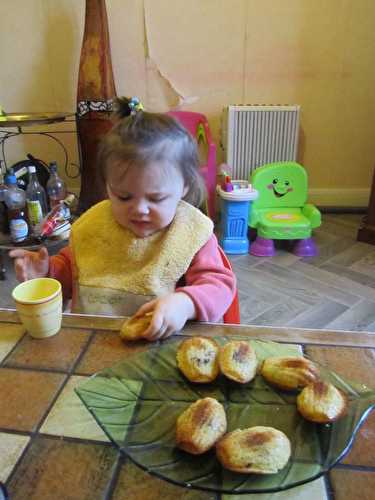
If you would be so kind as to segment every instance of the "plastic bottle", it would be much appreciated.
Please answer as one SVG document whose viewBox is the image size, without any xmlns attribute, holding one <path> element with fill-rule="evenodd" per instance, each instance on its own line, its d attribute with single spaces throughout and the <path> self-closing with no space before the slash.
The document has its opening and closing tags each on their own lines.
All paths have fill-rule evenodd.
<svg viewBox="0 0 375 500">
<path fill-rule="evenodd" d="M 28 166 L 29 180 L 26 190 L 27 213 L 31 232 L 33 236 L 39 236 L 40 232 L 40 225 L 48 210 L 47 207 L 47 200 L 45 190 L 39 182 L 37 176 L 35 166 Z"/>
<path fill-rule="evenodd" d="M 50 176 L 46 186 L 47 193 L 49 200 L 50 208 L 53 209 L 61 201 L 66 198 L 67 194 L 66 186 L 64 182 L 59 176 L 57 170 L 57 166 L 56 162 L 51 162 L 49 166 Z"/>
<path fill-rule="evenodd" d="M 7 213 L 9 224 L 11 241 L 16 244 L 23 242 L 28 237 L 28 226 L 26 218 L 26 211 L 25 207 L 26 201 L 26 194 L 22 189 L 18 188 L 16 176 L 12 173 L 5 176 L 5 180 L 7 188 L 5 194 L 5 201 L 7 208 Z"/>
</svg>

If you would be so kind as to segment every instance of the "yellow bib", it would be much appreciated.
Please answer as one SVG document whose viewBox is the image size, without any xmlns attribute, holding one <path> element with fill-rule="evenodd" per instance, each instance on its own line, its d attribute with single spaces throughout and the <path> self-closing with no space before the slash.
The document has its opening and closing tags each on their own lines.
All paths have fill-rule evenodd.
<svg viewBox="0 0 375 500">
<path fill-rule="evenodd" d="M 110 201 L 106 200 L 92 207 L 79 218 L 72 226 L 71 241 L 76 268 L 76 278 L 78 282 L 78 294 L 86 293 L 86 297 L 83 304 L 81 299 L 79 309 L 83 312 L 100 313 L 108 309 L 109 314 L 114 312 L 130 314 L 143 303 L 156 296 L 161 296 L 173 291 L 180 278 L 186 273 L 194 256 L 210 238 L 213 232 L 213 222 L 193 206 L 183 201 L 179 203 L 175 217 L 168 227 L 148 237 L 142 238 L 136 237 L 131 231 L 120 226 L 113 218 Z M 130 308 L 123 305 L 127 301 L 133 304 Z M 131 301 L 128 296 L 133 296 Z"/>
</svg>

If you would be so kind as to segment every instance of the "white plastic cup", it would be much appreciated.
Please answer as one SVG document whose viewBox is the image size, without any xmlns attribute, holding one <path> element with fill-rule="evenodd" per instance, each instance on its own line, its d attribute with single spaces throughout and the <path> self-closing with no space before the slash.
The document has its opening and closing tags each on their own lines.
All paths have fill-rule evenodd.
<svg viewBox="0 0 375 500">
<path fill-rule="evenodd" d="M 11 295 L 15 301 L 18 314 L 21 321 L 30 335 L 35 338 L 46 338 L 56 334 L 61 329 L 62 313 L 62 290 L 60 282 L 52 278 L 36 278 L 24 282 L 16 286 Z"/>
</svg>

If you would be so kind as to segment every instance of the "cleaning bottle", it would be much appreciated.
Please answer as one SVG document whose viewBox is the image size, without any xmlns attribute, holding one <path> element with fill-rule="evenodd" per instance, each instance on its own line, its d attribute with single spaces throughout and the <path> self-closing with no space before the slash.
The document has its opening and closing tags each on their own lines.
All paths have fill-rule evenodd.
<svg viewBox="0 0 375 500">
<path fill-rule="evenodd" d="M 11 241 L 16 244 L 21 243 L 28 237 L 28 226 L 26 218 L 26 211 L 25 207 L 26 201 L 26 195 L 24 191 L 17 186 L 17 180 L 14 173 L 8 173 L 5 178 L 5 183 L 7 187 L 4 197 L 5 203 L 7 207 L 7 214 L 9 225 Z"/>
<path fill-rule="evenodd" d="M 35 166 L 28 166 L 29 180 L 26 190 L 27 211 L 30 228 L 32 235 L 38 237 L 40 233 L 40 225 L 48 210 L 47 207 L 47 200 L 45 191 L 38 179 Z"/>
<path fill-rule="evenodd" d="M 59 176 L 57 170 L 57 166 L 56 162 L 51 162 L 49 165 L 50 176 L 46 186 L 46 189 L 49 201 L 50 207 L 52 210 L 61 201 L 65 199 L 67 194 L 66 186 L 63 180 Z"/>
<path fill-rule="evenodd" d="M 63 228 L 68 229 L 70 226 L 70 207 L 74 200 L 74 195 L 70 193 L 64 200 L 60 201 L 52 208 L 43 221 L 41 227 L 39 238 L 41 240 L 43 240 L 54 234 L 58 229 Z"/>
</svg>

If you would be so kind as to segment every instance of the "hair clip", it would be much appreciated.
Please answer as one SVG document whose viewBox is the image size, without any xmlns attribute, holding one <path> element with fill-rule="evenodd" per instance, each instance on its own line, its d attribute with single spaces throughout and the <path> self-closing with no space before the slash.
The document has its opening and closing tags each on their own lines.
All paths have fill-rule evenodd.
<svg viewBox="0 0 375 500">
<path fill-rule="evenodd" d="M 133 115 L 137 114 L 137 112 L 145 110 L 142 104 L 138 98 L 136 97 L 132 97 L 129 102 L 128 105 L 130 109 L 130 114 Z"/>
</svg>

